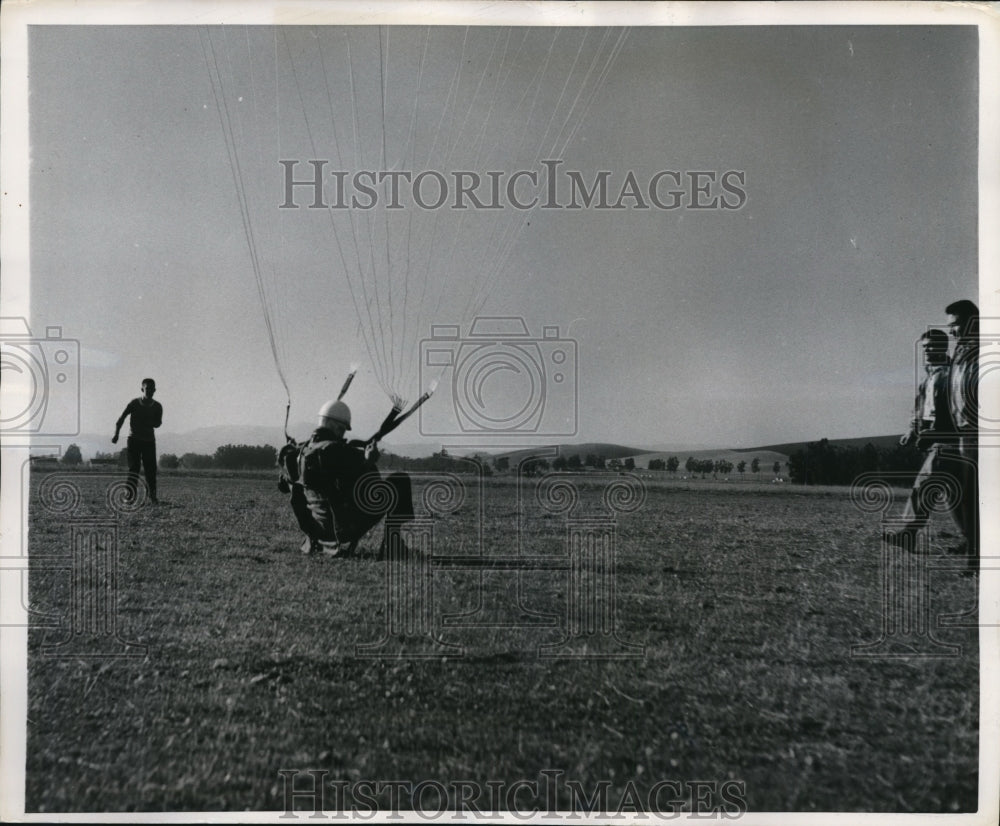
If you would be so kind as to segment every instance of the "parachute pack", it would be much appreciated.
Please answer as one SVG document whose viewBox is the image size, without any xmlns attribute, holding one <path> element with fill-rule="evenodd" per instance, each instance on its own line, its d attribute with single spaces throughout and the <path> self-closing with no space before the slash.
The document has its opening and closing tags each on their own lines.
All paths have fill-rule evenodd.
<svg viewBox="0 0 1000 826">
<path fill-rule="evenodd" d="M 277 463 L 279 470 L 278 490 L 283 493 L 290 493 L 291 485 L 299 481 L 299 472 L 298 468 L 299 448 L 298 444 L 290 440 L 279 451 Z"/>
<path fill-rule="evenodd" d="M 367 473 L 378 472 L 375 463 L 378 456 L 377 451 L 372 451 L 370 459 L 365 452 L 366 443 L 356 440 L 348 442 L 312 438 L 300 443 L 289 441 L 281 450 L 278 457 L 279 475 L 279 490 L 285 493 L 289 492 L 292 484 L 301 484 L 308 488 L 329 494 L 331 485 L 338 492 L 345 493 L 351 489 L 359 477 Z"/>
<path fill-rule="evenodd" d="M 286 493 L 292 484 L 299 483 L 315 490 L 322 490 L 325 484 L 323 454 L 334 442 L 327 440 L 314 441 L 311 439 L 301 443 L 289 442 L 283 446 L 278 456 L 279 476 L 279 489 Z"/>
<path fill-rule="evenodd" d="M 310 439 L 299 447 L 297 461 L 298 477 L 302 484 L 314 490 L 323 490 L 327 482 L 327 478 L 324 469 L 323 454 L 335 443 L 329 440 L 315 441 Z"/>
</svg>

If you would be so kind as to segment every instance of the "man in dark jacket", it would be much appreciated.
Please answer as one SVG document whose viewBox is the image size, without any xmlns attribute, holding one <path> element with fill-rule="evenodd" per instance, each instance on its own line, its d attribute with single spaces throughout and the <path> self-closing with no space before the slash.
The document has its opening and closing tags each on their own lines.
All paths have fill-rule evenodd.
<svg viewBox="0 0 1000 826">
<path fill-rule="evenodd" d="M 141 384 L 142 395 L 130 401 L 117 421 L 112 443 L 117 445 L 122 425 L 127 417 L 130 421 L 130 430 L 126 445 L 129 471 L 128 478 L 129 494 L 132 499 L 136 498 L 140 465 L 143 467 L 151 504 L 157 504 L 157 486 L 155 428 L 161 427 L 163 412 L 161 404 L 152 399 L 156 389 L 155 381 L 151 378 L 144 378 Z"/>
<path fill-rule="evenodd" d="M 378 451 L 374 444 L 346 441 L 344 435 L 351 425 L 351 413 L 345 402 L 338 401 L 325 404 L 318 413 L 318 426 L 306 442 L 286 445 L 279 457 L 281 468 L 280 489 L 291 494 L 291 505 L 299 525 L 306 535 L 301 551 L 307 554 L 321 551 L 330 556 L 353 554 L 361 538 L 385 516 L 386 534 L 382 547 L 388 546 L 390 524 L 395 527 L 413 518 L 411 483 L 407 473 L 392 473 L 383 479 L 377 468 Z"/>
<path fill-rule="evenodd" d="M 951 413 L 958 436 L 957 448 L 961 497 L 958 510 L 959 523 L 965 538 L 965 551 L 978 568 L 979 542 L 978 432 L 979 348 L 979 309 L 972 301 L 962 300 L 946 306 L 949 330 L 955 341 L 949 373 L 949 396 Z"/>
</svg>

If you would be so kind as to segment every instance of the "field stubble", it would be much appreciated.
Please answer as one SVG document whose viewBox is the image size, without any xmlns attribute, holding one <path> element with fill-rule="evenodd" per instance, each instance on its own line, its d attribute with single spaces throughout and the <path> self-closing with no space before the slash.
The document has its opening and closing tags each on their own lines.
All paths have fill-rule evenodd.
<svg viewBox="0 0 1000 826">
<path fill-rule="evenodd" d="M 149 647 L 145 658 L 99 659 L 48 657 L 40 647 L 61 633 L 37 629 L 30 635 L 27 782 L 27 811 L 281 810 L 285 804 L 279 769 L 328 769 L 331 780 L 537 781 L 542 770 L 558 770 L 590 790 L 606 779 L 612 814 L 629 779 L 642 794 L 658 780 L 741 779 L 750 811 L 972 811 L 976 807 L 978 738 L 978 641 L 975 629 L 936 629 L 937 639 L 961 646 L 958 658 L 852 659 L 851 646 L 878 638 L 882 618 L 877 517 L 856 510 L 845 491 L 734 485 L 648 483 L 643 507 L 617 517 L 616 628 L 619 639 L 645 649 L 633 659 L 539 658 L 539 647 L 565 637 L 568 573 L 562 570 L 496 571 L 438 568 L 433 573 L 435 635 L 462 650 L 424 659 L 358 659 L 355 646 L 379 640 L 387 626 L 385 562 L 301 556 L 292 514 L 270 478 L 166 478 L 162 504 L 118 518 L 118 627 L 123 638 Z M 565 555 L 566 517 L 540 511 L 530 486 L 519 501 L 514 484 L 495 479 L 476 497 L 434 522 L 434 554 L 534 555 Z M 33 495 L 30 516 L 32 560 L 69 552 L 68 519 L 46 513 Z M 930 578 L 930 615 L 959 612 L 973 604 L 976 579 L 944 571 Z M 69 599 L 69 575 L 32 562 L 30 599 L 35 610 L 58 614 Z M 103 483 L 81 477 L 85 507 L 101 508 Z M 597 495 L 581 482 L 580 513 L 599 510 Z M 932 543 L 947 543 L 948 524 L 932 525 Z M 520 793 L 520 805 L 547 805 Z"/>
</svg>

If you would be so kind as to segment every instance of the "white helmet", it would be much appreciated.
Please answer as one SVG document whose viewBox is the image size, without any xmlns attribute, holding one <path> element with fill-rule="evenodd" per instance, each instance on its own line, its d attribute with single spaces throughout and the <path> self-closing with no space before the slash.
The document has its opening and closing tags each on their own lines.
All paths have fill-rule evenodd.
<svg viewBox="0 0 1000 826">
<path fill-rule="evenodd" d="M 322 406 L 318 413 L 319 425 L 324 426 L 330 421 L 338 422 L 344 426 L 346 430 L 351 430 L 351 412 L 346 403 L 338 400 L 328 402 Z"/>
</svg>

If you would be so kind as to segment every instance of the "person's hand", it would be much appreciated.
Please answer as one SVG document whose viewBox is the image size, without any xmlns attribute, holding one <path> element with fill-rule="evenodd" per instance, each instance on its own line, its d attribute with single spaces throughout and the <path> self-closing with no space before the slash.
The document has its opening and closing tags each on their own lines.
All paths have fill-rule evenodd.
<svg viewBox="0 0 1000 826">
<path fill-rule="evenodd" d="M 117 444 L 119 436 L 119 434 L 115 433 L 111 440 L 112 444 Z"/>
<path fill-rule="evenodd" d="M 911 433 L 909 432 L 900 437 L 899 442 L 899 446 L 906 446 L 910 441 L 911 437 Z"/>
</svg>

